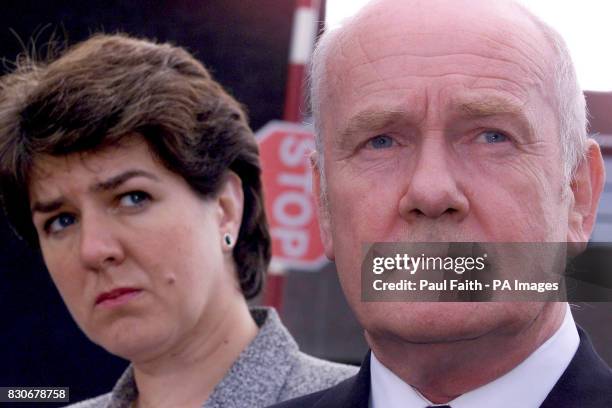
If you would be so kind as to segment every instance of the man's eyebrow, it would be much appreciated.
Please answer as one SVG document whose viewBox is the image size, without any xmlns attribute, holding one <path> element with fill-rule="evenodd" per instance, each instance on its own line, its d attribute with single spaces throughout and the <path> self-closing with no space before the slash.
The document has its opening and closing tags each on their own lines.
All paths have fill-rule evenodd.
<svg viewBox="0 0 612 408">
<path fill-rule="evenodd" d="M 89 189 L 90 192 L 96 192 L 107 191 L 115 189 L 128 180 L 135 177 L 144 177 L 155 181 L 159 181 L 159 178 L 153 174 L 142 170 L 134 169 L 132 170 L 128 170 L 110 178 L 104 181 L 99 182 L 93 185 Z M 64 200 L 63 196 L 55 199 L 47 201 L 38 201 L 34 202 L 31 208 L 32 215 L 34 212 L 47 213 L 55 211 L 63 206 Z"/>
<path fill-rule="evenodd" d="M 524 109 L 524 106 L 514 101 L 505 98 L 495 97 L 486 97 L 476 100 L 458 101 L 457 105 L 459 113 L 464 117 L 470 119 L 474 119 L 498 116 L 509 115 L 517 119 L 525 128 L 529 135 L 529 137 L 533 139 L 537 133 L 533 123 L 528 118 Z"/>
<path fill-rule="evenodd" d="M 395 124 L 407 121 L 408 112 L 400 110 L 365 110 L 356 114 L 349 119 L 347 124 L 340 133 L 339 143 L 341 147 L 345 145 L 350 145 L 354 135 L 361 132 L 366 131 L 374 132 L 383 130 Z"/>
<path fill-rule="evenodd" d="M 465 101 L 458 104 L 460 112 L 469 117 L 483 117 L 507 114 L 521 114 L 521 106 L 504 99 L 494 98 L 486 98 L 481 100 L 471 101 Z"/>
</svg>

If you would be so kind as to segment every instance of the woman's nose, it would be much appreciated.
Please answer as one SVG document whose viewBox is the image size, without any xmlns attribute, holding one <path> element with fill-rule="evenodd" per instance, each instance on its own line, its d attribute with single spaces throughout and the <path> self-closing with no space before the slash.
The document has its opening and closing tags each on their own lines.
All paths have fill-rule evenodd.
<svg viewBox="0 0 612 408">
<path fill-rule="evenodd" d="M 80 234 L 79 251 L 80 259 L 83 265 L 90 270 L 99 271 L 107 267 L 120 264 L 124 258 L 124 251 L 120 241 L 117 236 L 116 228 L 112 223 L 100 216 L 92 215 L 82 219 L 80 223 Z"/>
</svg>

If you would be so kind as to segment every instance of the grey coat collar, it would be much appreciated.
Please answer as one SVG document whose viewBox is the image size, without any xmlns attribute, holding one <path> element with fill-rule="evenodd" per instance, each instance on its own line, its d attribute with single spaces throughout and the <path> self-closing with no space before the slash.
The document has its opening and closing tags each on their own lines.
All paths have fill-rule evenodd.
<svg viewBox="0 0 612 408">
<path fill-rule="evenodd" d="M 229 407 L 228 401 L 236 401 L 236 406 L 260 406 L 264 407 L 275 403 L 280 400 L 281 392 L 295 361 L 296 355 L 299 351 L 297 344 L 287 330 L 281 323 L 275 309 L 259 308 L 253 308 L 251 313 L 256 323 L 260 328 L 258 335 L 240 355 L 225 377 L 215 388 L 204 407 L 208 408 Z"/>
</svg>

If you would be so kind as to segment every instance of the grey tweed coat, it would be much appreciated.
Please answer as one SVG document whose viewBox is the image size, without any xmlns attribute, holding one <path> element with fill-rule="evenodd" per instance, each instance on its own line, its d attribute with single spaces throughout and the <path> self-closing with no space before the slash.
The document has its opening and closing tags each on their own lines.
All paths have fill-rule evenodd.
<svg viewBox="0 0 612 408">
<path fill-rule="evenodd" d="M 221 382 L 216 386 L 208 400 L 201 407 L 206 408 L 263 408 L 276 403 L 330 387 L 347 378 L 356 374 L 357 367 L 333 363 L 312 357 L 300 352 L 295 341 L 281 322 L 275 310 L 270 308 L 252 308 L 251 313 L 260 330 L 256 337 L 242 353 Z M 131 364 L 119 379 L 111 392 L 70 406 L 70 408 L 128 408 L 137 395 Z"/>
</svg>

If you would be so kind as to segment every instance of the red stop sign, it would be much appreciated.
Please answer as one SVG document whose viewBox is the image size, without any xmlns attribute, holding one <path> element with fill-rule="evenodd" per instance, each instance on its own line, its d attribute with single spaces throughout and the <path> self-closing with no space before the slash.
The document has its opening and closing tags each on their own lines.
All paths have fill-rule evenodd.
<svg viewBox="0 0 612 408">
<path fill-rule="evenodd" d="M 265 198 L 265 206 L 272 238 L 273 261 L 288 269 L 295 268 L 310 270 L 319 269 L 326 261 L 316 216 L 315 200 L 312 191 L 312 177 L 308 155 L 315 149 L 314 132 L 308 127 L 288 122 L 272 121 L 257 132 L 263 171 L 262 176 Z"/>
</svg>

